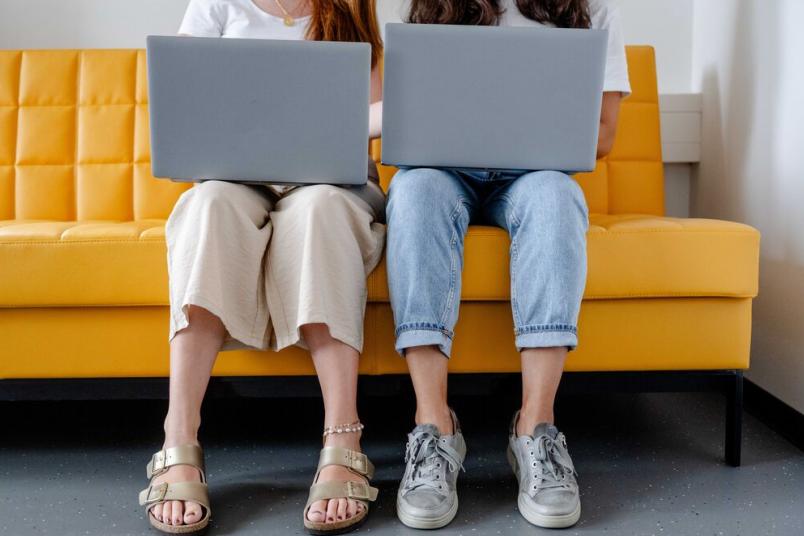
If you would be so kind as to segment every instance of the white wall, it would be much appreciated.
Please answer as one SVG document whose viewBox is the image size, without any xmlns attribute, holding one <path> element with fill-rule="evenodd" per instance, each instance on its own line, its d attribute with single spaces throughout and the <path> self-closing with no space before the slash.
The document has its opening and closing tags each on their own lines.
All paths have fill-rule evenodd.
<svg viewBox="0 0 804 536">
<path fill-rule="evenodd" d="M 0 48 L 143 48 L 145 36 L 151 34 L 174 34 L 177 30 L 188 0 L 0 0 Z"/>
<path fill-rule="evenodd" d="M 647 44 L 655 47 L 657 59 L 659 88 L 660 93 L 688 93 L 691 88 L 692 35 L 693 11 L 695 0 L 616 0 L 620 7 L 627 44 Z"/>
<path fill-rule="evenodd" d="M 144 37 L 149 34 L 170 34 L 176 31 L 188 0 L 0 0 L 0 48 L 58 48 L 63 47 L 86 48 L 132 48 L 144 46 Z M 664 93 L 688 92 L 690 88 L 691 37 L 693 0 L 611 0 L 620 4 L 627 41 L 634 44 L 651 44 L 656 47 L 659 66 L 660 91 Z M 382 20 L 392 20 L 398 12 L 400 0 L 377 0 Z"/>
<path fill-rule="evenodd" d="M 750 379 L 804 413 L 804 204 L 804 74 L 802 67 L 804 40 L 801 23 L 804 18 L 804 2 L 797 0 L 699 0 L 695 6 L 693 84 L 704 93 L 703 159 L 692 185 L 692 210 L 695 215 L 736 220 L 751 224 L 762 232 L 760 294 L 755 303 L 752 360 Z"/>
</svg>

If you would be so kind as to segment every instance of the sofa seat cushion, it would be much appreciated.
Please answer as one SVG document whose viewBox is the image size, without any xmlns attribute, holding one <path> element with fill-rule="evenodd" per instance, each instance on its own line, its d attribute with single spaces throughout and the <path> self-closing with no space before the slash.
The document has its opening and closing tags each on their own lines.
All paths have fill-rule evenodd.
<svg viewBox="0 0 804 536">
<path fill-rule="evenodd" d="M 684 219 L 639 215 L 591 215 L 588 236 L 588 273 L 584 300 L 683 297 L 756 297 L 758 290 L 759 232 L 750 226 L 718 220 Z M 510 299 L 509 250 L 510 243 L 506 231 L 492 227 L 472 227 L 466 239 L 462 300 L 467 301 L 494 301 Z M 389 300 L 385 279 L 386 269 L 384 263 L 375 272 L 369 294 L 375 300 Z"/>
<path fill-rule="evenodd" d="M 21 307 L 123 305 L 151 305 L 167 303 L 166 254 L 163 219 L 130 222 L 60 222 L 10 221 L 0 222 L 0 307 Z"/>
<path fill-rule="evenodd" d="M 12 221 L 0 222 L 0 307 L 132 305 L 166 305 L 168 301 L 164 220 L 146 220 L 133 222 L 54 222 Z M 588 237 L 589 269 L 585 299 L 665 298 L 670 297 L 753 297 L 757 295 L 758 277 L 759 233 L 749 226 L 716 220 L 680 219 L 633 215 L 592 215 Z M 509 299 L 508 252 L 509 242 L 505 231 L 490 227 L 472 227 L 467 237 L 463 299 L 470 301 L 497 301 Z M 369 278 L 369 300 L 382 302 L 389 300 L 385 262 Z"/>
</svg>

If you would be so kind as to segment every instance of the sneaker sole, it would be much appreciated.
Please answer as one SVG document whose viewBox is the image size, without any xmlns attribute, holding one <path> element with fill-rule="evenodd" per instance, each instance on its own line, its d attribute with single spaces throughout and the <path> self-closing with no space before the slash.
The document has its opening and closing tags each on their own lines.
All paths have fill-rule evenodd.
<svg viewBox="0 0 804 536">
<path fill-rule="evenodd" d="M 580 501 L 575 510 L 568 514 L 553 516 L 547 516 L 536 511 L 529 503 L 523 494 L 518 493 L 518 508 L 521 514 L 527 521 L 536 526 L 544 528 L 567 528 L 576 524 L 579 520 L 581 512 Z M 519 473 L 517 460 L 509 446 L 507 453 L 507 457 L 519 484 Z"/>
<path fill-rule="evenodd" d="M 457 495 L 453 504 L 449 511 L 438 519 L 426 518 L 410 515 L 404 512 L 397 501 L 397 515 L 400 521 L 406 526 L 411 528 L 429 530 L 442 528 L 452 522 L 456 515 L 458 510 L 458 499 Z"/>
</svg>

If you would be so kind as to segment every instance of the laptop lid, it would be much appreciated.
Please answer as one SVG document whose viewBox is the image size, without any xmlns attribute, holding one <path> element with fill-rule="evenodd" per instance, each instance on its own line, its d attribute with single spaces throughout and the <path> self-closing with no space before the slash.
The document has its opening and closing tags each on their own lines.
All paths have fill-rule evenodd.
<svg viewBox="0 0 804 536">
<path fill-rule="evenodd" d="M 492 27 L 402 24 L 386 24 L 382 162 L 389 165 L 504 170 L 536 170 L 587 171 L 595 168 L 606 59 L 608 31 L 521 27 Z"/>
<path fill-rule="evenodd" d="M 352 43 L 150 36 L 147 40 L 152 166 L 154 176 L 179 180 L 211 179 L 282 183 L 366 184 L 367 154 L 369 126 L 370 45 L 362 43 Z"/>
</svg>

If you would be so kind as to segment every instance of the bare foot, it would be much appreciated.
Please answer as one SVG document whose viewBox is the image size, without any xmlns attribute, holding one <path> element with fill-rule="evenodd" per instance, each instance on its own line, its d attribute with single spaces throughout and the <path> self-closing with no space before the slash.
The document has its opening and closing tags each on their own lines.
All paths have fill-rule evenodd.
<svg viewBox="0 0 804 536">
<path fill-rule="evenodd" d="M 200 504 L 189 501 L 166 501 L 153 506 L 150 511 L 155 518 L 163 523 L 174 526 L 183 525 L 189 525 L 199 522 L 204 515 L 203 508 Z M 193 466 L 185 465 L 177 465 L 171 467 L 164 473 L 155 478 L 152 485 L 156 486 L 164 482 L 170 483 L 187 482 L 201 482 L 200 471 Z M 177 443 L 165 444 L 165 448 L 186 444 L 198 444 L 194 441 L 187 441 Z"/>
<path fill-rule="evenodd" d="M 333 523 L 350 519 L 365 509 L 363 502 L 351 499 L 342 498 L 317 501 L 311 505 L 307 515 L 308 520 L 317 523 Z M 365 479 L 343 467 L 332 465 L 322 469 L 317 483 L 333 481 L 350 481 L 366 483 Z M 347 433 L 345 434 L 337 434 L 328 436 L 325 446 L 336 446 L 350 449 L 360 453 L 360 433 Z"/>
</svg>

